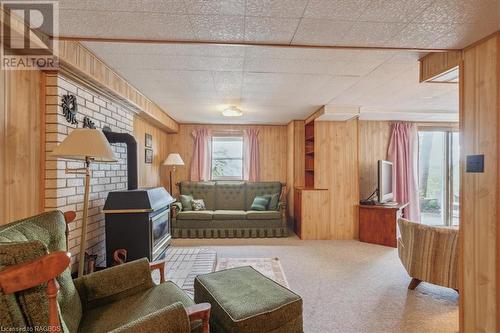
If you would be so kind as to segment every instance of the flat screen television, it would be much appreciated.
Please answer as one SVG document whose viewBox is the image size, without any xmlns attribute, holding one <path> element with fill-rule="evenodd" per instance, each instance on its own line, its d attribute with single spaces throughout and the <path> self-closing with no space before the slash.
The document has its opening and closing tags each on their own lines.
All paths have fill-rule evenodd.
<svg viewBox="0 0 500 333">
<path fill-rule="evenodd" d="M 378 188 L 377 192 L 378 198 L 378 202 L 382 204 L 388 202 L 392 202 L 394 197 L 393 192 L 393 188 L 392 184 L 393 180 L 393 163 L 388 161 L 382 160 L 378 160 Z"/>
</svg>

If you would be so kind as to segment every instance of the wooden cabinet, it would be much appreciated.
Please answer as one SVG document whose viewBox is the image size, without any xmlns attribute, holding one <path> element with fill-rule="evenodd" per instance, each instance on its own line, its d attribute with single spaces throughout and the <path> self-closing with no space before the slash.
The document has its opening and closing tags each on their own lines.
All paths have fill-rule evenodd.
<svg viewBox="0 0 500 333">
<path fill-rule="evenodd" d="M 405 204 L 395 206 L 373 205 L 359 205 L 359 241 L 376 244 L 393 247 L 397 247 L 397 219 L 402 217 L 402 209 L 408 205 Z"/>
<path fill-rule="evenodd" d="M 294 197 L 294 213 L 295 217 L 294 230 L 298 237 L 304 240 L 330 239 L 330 216 L 328 207 L 329 201 L 329 191 L 324 189 L 295 188 Z"/>
</svg>

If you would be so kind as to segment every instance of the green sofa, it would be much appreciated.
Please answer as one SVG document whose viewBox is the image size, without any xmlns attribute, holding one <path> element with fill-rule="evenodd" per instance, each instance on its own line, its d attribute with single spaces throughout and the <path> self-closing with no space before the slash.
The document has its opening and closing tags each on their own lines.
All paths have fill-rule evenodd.
<svg viewBox="0 0 500 333">
<path fill-rule="evenodd" d="M 56 278 L 60 288 L 57 300 L 60 313 L 60 324 L 63 332 L 147 332 L 156 331 L 176 333 L 200 332 L 202 328 L 199 320 L 190 321 L 188 315 L 189 307 L 194 305 L 193 300 L 172 282 L 164 282 L 157 285 L 152 280 L 148 259 L 142 259 L 120 265 L 73 280 L 69 268 Z M 61 212 L 53 211 L 8 224 L 0 227 L 0 328 L 16 330 L 28 327 L 47 326 L 49 316 L 48 303 L 44 286 L 35 287 L 12 294 L 2 294 L 1 284 L 5 281 L 2 274 L 7 268 L 16 268 L 41 257 L 61 251 L 67 251 L 66 234 L 66 222 Z M 44 272 L 51 267 L 43 267 Z"/>
<path fill-rule="evenodd" d="M 186 211 L 180 202 L 176 202 L 173 207 L 172 234 L 173 238 L 233 238 L 286 237 L 288 233 L 286 217 L 286 207 L 284 202 L 280 201 L 276 210 L 266 211 L 252 211 L 251 207 L 255 196 L 281 193 L 280 198 L 284 198 L 284 185 L 279 182 L 253 182 L 231 181 L 193 182 L 184 181 L 179 184 L 180 195 L 192 195 L 194 199 L 203 199 L 207 210 L 197 211 Z"/>
</svg>

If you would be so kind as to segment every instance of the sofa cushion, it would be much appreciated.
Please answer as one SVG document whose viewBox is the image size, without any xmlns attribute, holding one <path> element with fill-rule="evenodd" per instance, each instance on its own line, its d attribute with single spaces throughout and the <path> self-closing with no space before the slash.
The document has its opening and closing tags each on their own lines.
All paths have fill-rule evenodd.
<svg viewBox="0 0 500 333">
<path fill-rule="evenodd" d="M 91 309 L 85 312 L 81 325 L 77 332 L 106 332 L 110 331 L 177 302 L 181 302 L 186 307 L 193 305 L 193 301 L 178 287 L 172 282 L 169 281 L 122 299 L 115 302 Z"/>
<path fill-rule="evenodd" d="M 206 209 L 206 207 L 203 199 L 193 199 L 191 202 L 193 212 L 194 211 L 205 211 Z"/>
<path fill-rule="evenodd" d="M 246 218 L 246 212 L 242 210 L 215 210 L 213 214 L 213 219 L 216 220 L 245 220 Z"/>
<path fill-rule="evenodd" d="M 281 217 L 281 213 L 277 211 L 247 211 L 246 214 L 246 218 L 249 220 L 265 220 L 280 219 Z"/>
<path fill-rule="evenodd" d="M 270 198 L 268 206 L 268 209 L 272 211 L 277 211 L 279 206 L 279 201 L 280 193 L 275 193 L 269 196 Z"/>
<path fill-rule="evenodd" d="M 216 195 L 215 202 L 216 210 L 244 210 L 245 206 L 245 182 L 217 182 L 215 186 L 215 191 Z"/>
<path fill-rule="evenodd" d="M 181 195 L 180 194 L 179 199 L 182 205 L 182 210 L 185 211 L 192 211 L 192 200 L 194 199 L 192 195 Z"/>
<path fill-rule="evenodd" d="M 213 211 L 209 210 L 205 210 L 201 211 L 183 211 L 178 213 L 177 215 L 177 219 L 180 220 L 212 220 L 213 216 Z"/>
<path fill-rule="evenodd" d="M 259 273 L 251 267 L 247 266 L 220 271 L 204 275 L 198 275 L 195 279 L 194 285 L 195 289 L 195 303 L 208 302 L 212 304 L 211 315 L 211 321 L 224 332 L 285 332 L 296 333 L 303 332 L 302 321 L 302 301 L 301 297 Z M 287 326 L 291 322 L 295 323 L 292 328 Z M 287 331 L 281 328 L 287 327 Z"/>
<path fill-rule="evenodd" d="M 257 196 L 267 195 L 275 193 L 281 193 L 281 182 L 247 182 L 245 186 L 246 186 L 246 195 L 245 210 L 251 210 L 251 208 L 254 198 Z"/>
<path fill-rule="evenodd" d="M 184 181 L 180 183 L 180 193 L 184 195 L 192 195 L 194 199 L 203 199 L 205 203 L 207 210 L 215 210 L 215 182 L 194 182 Z"/>
<path fill-rule="evenodd" d="M 267 205 L 268 207 L 270 197 L 266 196 L 256 196 L 253 201 L 252 205 L 251 206 L 251 210 L 256 211 L 263 211 L 267 210 Z"/>
</svg>

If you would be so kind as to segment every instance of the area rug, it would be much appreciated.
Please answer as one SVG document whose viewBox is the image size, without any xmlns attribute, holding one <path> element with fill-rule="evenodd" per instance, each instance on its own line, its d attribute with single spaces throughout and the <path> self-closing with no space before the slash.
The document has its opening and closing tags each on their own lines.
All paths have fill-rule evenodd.
<svg viewBox="0 0 500 333">
<path fill-rule="evenodd" d="M 190 247 L 176 247 L 170 246 L 167 250 L 164 258 L 166 262 L 165 276 L 166 280 L 172 281 L 183 290 L 192 298 L 194 297 L 194 280 L 197 275 L 210 273 L 214 271 L 217 256 L 216 251 L 204 248 Z M 157 271 L 153 273 L 153 279 L 157 284 L 159 281 L 159 273 Z"/>
<path fill-rule="evenodd" d="M 220 258 L 217 260 L 216 271 L 232 268 L 246 266 L 251 266 L 262 274 L 283 286 L 289 288 L 289 286 L 284 273 L 282 267 L 278 258 Z"/>
</svg>

